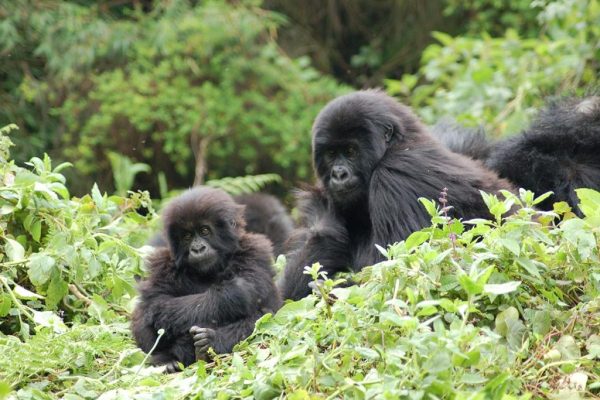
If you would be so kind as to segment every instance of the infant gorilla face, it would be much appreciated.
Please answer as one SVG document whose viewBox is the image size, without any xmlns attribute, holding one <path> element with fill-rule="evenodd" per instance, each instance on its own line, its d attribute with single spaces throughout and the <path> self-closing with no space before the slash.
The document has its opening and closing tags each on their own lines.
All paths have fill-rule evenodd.
<svg viewBox="0 0 600 400">
<path fill-rule="evenodd" d="M 163 216 L 170 248 L 178 268 L 185 268 L 191 271 L 204 275 L 215 272 L 224 263 L 227 256 L 238 249 L 240 230 L 244 226 L 243 213 L 243 206 L 237 205 L 231 198 L 222 191 L 208 188 L 198 188 L 183 194 L 166 207 Z"/>
<path fill-rule="evenodd" d="M 214 267 L 218 259 L 217 249 L 210 243 L 216 239 L 213 230 L 210 226 L 202 223 L 204 221 L 200 221 L 196 225 L 193 230 L 183 232 L 180 246 L 181 246 L 182 257 L 186 258 L 185 263 L 191 268 L 200 272 L 207 272 Z"/>
</svg>

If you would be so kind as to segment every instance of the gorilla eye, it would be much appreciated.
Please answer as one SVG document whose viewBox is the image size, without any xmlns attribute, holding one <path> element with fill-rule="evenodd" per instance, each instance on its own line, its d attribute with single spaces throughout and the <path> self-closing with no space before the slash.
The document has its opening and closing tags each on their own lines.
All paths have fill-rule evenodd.
<svg viewBox="0 0 600 400">
<path fill-rule="evenodd" d="M 332 158 L 336 156 L 335 150 L 331 149 L 330 149 L 326 151 L 326 155 Z"/>
<path fill-rule="evenodd" d="M 209 227 L 207 226 L 202 226 L 199 230 L 199 234 L 202 236 L 206 236 L 210 235 L 211 231 Z"/>
<path fill-rule="evenodd" d="M 353 157 L 357 155 L 357 151 L 355 147 L 353 146 L 349 146 L 346 150 L 346 155 L 349 157 Z"/>
<path fill-rule="evenodd" d="M 192 239 L 192 235 L 193 236 L 191 232 L 184 232 L 182 236 L 183 240 L 184 240 L 188 241 Z"/>
</svg>

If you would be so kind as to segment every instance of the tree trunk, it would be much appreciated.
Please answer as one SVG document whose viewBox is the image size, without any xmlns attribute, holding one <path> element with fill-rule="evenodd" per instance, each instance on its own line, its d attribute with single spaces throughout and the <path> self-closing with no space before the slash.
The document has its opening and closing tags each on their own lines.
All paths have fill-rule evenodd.
<svg viewBox="0 0 600 400">
<path fill-rule="evenodd" d="M 195 161 L 195 169 L 194 186 L 202 185 L 204 181 L 204 177 L 207 170 L 206 159 L 208 146 L 210 142 L 210 137 L 202 137 L 196 132 L 192 132 L 191 139 L 192 148 L 194 153 Z"/>
</svg>

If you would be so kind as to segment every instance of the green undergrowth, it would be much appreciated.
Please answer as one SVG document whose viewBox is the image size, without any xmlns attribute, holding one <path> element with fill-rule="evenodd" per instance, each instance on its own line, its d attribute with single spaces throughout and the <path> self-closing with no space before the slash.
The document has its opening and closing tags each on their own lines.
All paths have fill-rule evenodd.
<svg viewBox="0 0 600 400">
<path fill-rule="evenodd" d="M 146 366 L 143 353 L 133 345 L 127 321 L 134 298 L 135 274 L 142 273 L 140 244 L 151 229 L 154 214 L 142 193 L 123 197 L 102 195 L 97 188 L 82 198 L 69 197 L 63 175 L 44 157 L 23 168 L 9 162 L 0 167 L 0 267 L 0 397 L 23 399 L 87 399 L 274 398 L 311 399 L 342 398 L 471 399 L 586 398 L 600 395 L 600 262 L 599 257 L 600 193 L 584 189 L 578 191 L 584 218 L 576 218 L 565 204 L 557 204 L 553 213 L 540 213 L 533 208 L 538 201 L 529 191 L 507 196 L 505 200 L 483 195 L 493 215 L 492 220 L 456 221 L 446 217 L 448 209 L 424 198 L 422 204 L 432 216 L 432 227 L 413 233 L 407 240 L 382 249 L 388 260 L 365 269 L 354 278 L 359 284 L 344 289 L 327 279 L 317 295 L 286 304 L 276 315 L 264 315 L 252 336 L 237 346 L 233 354 L 220 356 L 210 363 L 200 362 L 177 374 L 164 375 L 159 368 Z M 316 278 L 321 277 L 318 264 L 306 269 Z M 506 212 L 516 207 L 518 211 L 509 217 Z"/>
</svg>

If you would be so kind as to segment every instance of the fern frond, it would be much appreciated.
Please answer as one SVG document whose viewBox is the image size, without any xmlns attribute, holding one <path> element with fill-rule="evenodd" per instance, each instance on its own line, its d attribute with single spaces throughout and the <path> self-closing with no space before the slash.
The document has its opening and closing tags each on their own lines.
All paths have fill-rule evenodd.
<svg viewBox="0 0 600 400">
<path fill-rule="evenodd" d="M 251 175 L 239 177 L 228 177 L 214 180 L 210 180 L 205 183 L 205 185 L 222 189 L 223 190 L 232 195 L 238 195 L 248 193 L 258 192 L 268 184 L 281 181 L 281 177 L 277 174 L 273 173 L 269 174 Z"/>
</svg>

